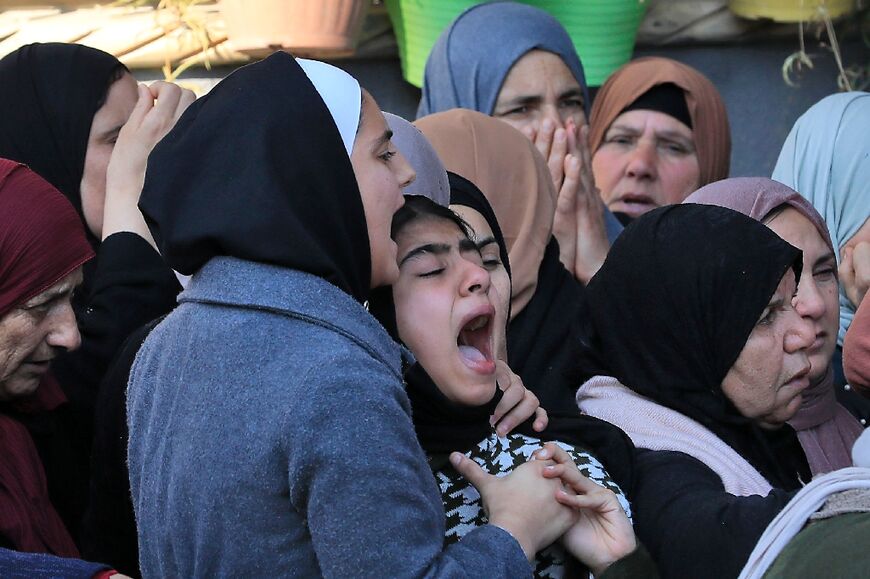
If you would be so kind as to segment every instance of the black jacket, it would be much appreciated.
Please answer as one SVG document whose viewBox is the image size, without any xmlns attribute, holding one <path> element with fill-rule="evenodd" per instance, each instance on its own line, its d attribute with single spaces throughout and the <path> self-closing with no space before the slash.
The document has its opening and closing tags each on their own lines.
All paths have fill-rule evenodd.
<svg viewBox="0 0 870 579">
<path fill-rule="evenodd" d="M 797 492 L 775 489 L 767 496 L 738 497 L 727 493 L 719 476 L 699 460 L 681 452 L 637 450 L 635 494 L 632 498 L 636 533 L 656 561 L 662 577 L 678 579 L 698 577 L 711 578 L 737 578 L 758 540 L 768 525 Z"/>
</svg>

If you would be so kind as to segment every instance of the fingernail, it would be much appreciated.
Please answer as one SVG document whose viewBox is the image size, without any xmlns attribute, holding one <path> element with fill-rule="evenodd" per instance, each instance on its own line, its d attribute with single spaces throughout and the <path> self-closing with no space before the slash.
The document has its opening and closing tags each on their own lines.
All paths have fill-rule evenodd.
<svg viewBox="0 0 870 579">
<path fill-rule="evenodd" d="M 455 467 L 457 467 L 460 463 L 462 459 L 462 455 L 458 453 L 454 452 L 449 456 L 449 460 L 451 464 Z"/>
<path fill-rule="evenodd" d="M 496 422 L 495 417 L 495 415 L 491 415 L 489 418 L 489 422 L 490 426 L 494 426 Z"/>
<path fill-rule="evenodd" d="M 566 132 L 564 129 L 560 128 L 556 130 L 555 135 L 555 140 L 561 142 L 565 140 L 566 138 Z"/>
</svg>

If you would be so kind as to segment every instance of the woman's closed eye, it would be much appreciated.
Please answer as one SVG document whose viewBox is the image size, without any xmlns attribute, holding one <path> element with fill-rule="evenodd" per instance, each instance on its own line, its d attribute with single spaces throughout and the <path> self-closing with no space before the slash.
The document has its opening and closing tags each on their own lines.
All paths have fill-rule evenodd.
<svg viewBox="0 0 870 579">
<path fill-rule="evenodd" d="M 822 265 L 816 268 L 813 272 L 813 277 L 819 280 L 825 280 L 825 281 L 835 279 L 837 278 L 837 271 L 834 265 L 827 263 L 829 264 Z"/>
<path fill-rule="evenodd" d="M 497 250 L 488 250 L 485 248 L 481 250 L 481 263 L 485 268 L 490 270 L 498 267 L 501 263 L 500 255 Z"/>
<path fill-rule="evenodd" d="M 777 312 L 777 308 L 771 307 L 767 307 L 764 311 L 761 317 L 758 322 L 758 325 L 768 325 L 772 324 L 776 317 Z"/>
<path fill-rule="evenodd" d="M 437 276 L 444 272 L 446 268 L 442 267 L 431 269 L 417 274 L 417 277 L 424 278 L 436 277 Z"/>
</svg>

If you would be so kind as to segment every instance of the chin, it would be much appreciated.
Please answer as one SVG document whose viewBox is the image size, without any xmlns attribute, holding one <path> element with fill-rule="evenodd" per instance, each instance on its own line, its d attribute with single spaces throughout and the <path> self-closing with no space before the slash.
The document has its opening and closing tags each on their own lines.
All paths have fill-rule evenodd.
<svg viewBox="0 0 870 579">
<path fill-rule="evenodd" d="M 468 384 L 463 387 L 461 392 L 457 393 L 455 402 L 464 406 L 473 407 L 478 407 L 488 404 L 492 399 L 496 392 L 497 387 L 494 381 L 490 383 L 482 384 Z"/>
<path fill-rule="evenodd" d="M 39 377 L 15 378 L 10 379 L 5 383 L 0 385 L 0 400 L 11 400 L 26 397 L 35 393 L 39 386 L 41 379 L 41 374 Z"/>
</svg>

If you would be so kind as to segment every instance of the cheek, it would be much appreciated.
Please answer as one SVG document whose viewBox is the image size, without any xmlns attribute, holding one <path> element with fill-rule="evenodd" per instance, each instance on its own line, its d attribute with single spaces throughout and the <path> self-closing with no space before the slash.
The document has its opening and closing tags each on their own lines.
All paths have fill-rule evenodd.
<svg viewBox="0 0 870 579">
<path fill-rule="evenodd" d="M 518 118 L 514 117 L 499 117 L 500 120 L 520 131 L 524 133 L 528 130 L 537 130 L 539 124 L 532 118 L 527 116 L 527 117 Z"/>
<path fill-rule="evenodd" d="M 774 404 L 777 383 L 782 362 L 782 349 L 776 355 L 770 340 L 757 340 L 752 345 L 747 341 L 748 350 L 746 346 L 722 383 L 722 390 L 744 416 L 754 418 L 765 414 Z"/>
<path fill-rule="evenodd" d="M 0 325 L 0 382 L 13 376 L 27 357 L 38 347 L 39 343 L 35 338 L 38 334 L 37 328 L 20 320 L 11 327 L 7 323 L 5 328 Z"/>
<path fill-rule="evenodd" d="M 113 147 L 105 145 L 90 145 L 87 152 L 80 188 L 81 204 L 83 213 L 88 226 L 97 235 L 102 227 L 103 213 L 105 201 L 106 174 Z"/>
<path fill-rule="evenodd" d="M 509 309 L 511 294 L 511 283 L 506 271 L 502 267 L 497 270 L 492 272 L 491 277 L 492 286 L 497 293 L 497 306 L 500 310 L 499 313 L 506 317 Z"/>
<path fill-rule="evenodd" d="M 622 159 L 623 155 L 609 147 L 605 146 L 598 149 L 592 158 L 592 167 L 595 184 L 599 189 L 605 201 L 608 200 L 615 186 L 622 174 L 622 167 L 624 164 Z"/>
<path fill-rule="evenodd" d="M 587 124 L 587 119 L 584 111 L 580 110 L 576 110 L 566 116 L 566 120 L 570 118 L 574 121 L 575 125 L 579 128 Z"/>
<path fill-rule="evenodd" d="M 421 362 L 425 358 L 445 349 L 445 344 L 449 344 L 451 340 L 455 343 L 455 336 L 451 337 L 447 328 L 450 317 L 449 308 L 442 297 L 437 293 L 410 284 L 395 292 L 396 320 L 400 338 Z"/>
<path fill-rule="evenodd" d="M 696 154 L 688 157 L 662 163 L 659 173 L 662 183 L 664 197 L 663 204 L 676 204 L 680 203 L 693 192 L 699 188 L 700 182 L 700 171 Z"/>
</svg>

